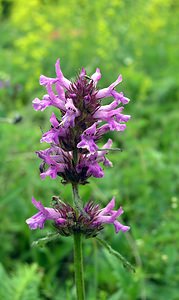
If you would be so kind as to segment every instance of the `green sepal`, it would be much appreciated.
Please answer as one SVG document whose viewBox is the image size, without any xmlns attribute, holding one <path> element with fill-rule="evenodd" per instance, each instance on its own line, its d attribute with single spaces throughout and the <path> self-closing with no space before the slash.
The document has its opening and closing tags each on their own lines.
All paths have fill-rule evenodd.
<svg viewBox="0 0 179 300">
<path fill-rule="evenodd" d="M 101 245 L 106 249 L 108 250 L 108 252 L 120 260 L 125 268 L 129 271 L 135 272 L 135 267 L 124 257 L 118 252 L 111 247 L 106 241 L 98 237 L 96 237 L 96 239 L 100 244 Z"/>
</svg>

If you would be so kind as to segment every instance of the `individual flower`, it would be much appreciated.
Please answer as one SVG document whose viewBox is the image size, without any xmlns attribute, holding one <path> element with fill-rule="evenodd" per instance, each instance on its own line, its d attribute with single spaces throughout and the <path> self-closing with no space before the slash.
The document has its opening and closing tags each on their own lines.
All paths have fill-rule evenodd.
<svg viewBox="0 0 179 300">
<path fill-rule="evenodd" d="M 63 115 L 62 120 L 61 125 L 62 123 L 65 128 L 72 127 L 76 126 L 75 125 L 75 118 L 79 116 L 80 115 L 80 111 L 74 106 L 73 101 L 72 99 L 68 98 L 67 98 L 65 106 L 66 112 L 64 116 Z"/>
<path fill-rule="evenodd" d="M 42 111 L 46 109 L 47 107 L 52 106 L 56 107 L 62 111 L 65 111 L 65 105 L 66 101 L 64 91 L 62 87 L 56 82 L 56 86 L 57 94 L 56 96 L 52 88 L 52 84 L 48 83 L 45 86 L 48 94 L 46 94 L 44 95 L 42 100 L 38 99 L 40 98 L 36 98 L 32 101 L 33 105 L 33 108 L 36 110 L 40 110 Z"/>
<path fill-rule="evenodd" d="M 126 125 L 125 124 L 121 124 L 121 122 L 127 122 L 130 118 L 130 116 L 128 115 L 124 115 L 121 113 L 124 108 L 125 107 L 121 107 L 117 109 L 112 109 L 114 108 L 118 105 L 118 101 L 114 101 L 109 105 L 102 106 L 94 113 L 93 117 L 97 119 L 99 121 L 105 121 L 108 123 L 109 127 L 110 130 L 123 131 L 126 127 Z"/>
<path fill-rule="evenodd" d="M 77 231 L 82 233 L 87 237 L 92 237 L 97 235 L 103 228 L 105 224 L 113 224 L 115 228 L 115 232 L 123 231 L 123 232 L 127 231 L 131 228 L 120 223 L 117 219 L 123 212 L 122 206 L 118 210 L 114 210 L 115 202 L 115 197 L 110 201 L 104 209 L 100 209 L 99 205 L 97 205 L 90 201 L 84 207 L 85 214 L 82 213 L 78 214 L 73 207 L 63 202 L 57 197 L 53 197 L 53 208 L 44 207 L 41 203 L 32 198 L 32 203 L 40 211 L 30 218 L 25 221 L 31 229 L 43 228 L 46 221 L 48 220 L 52 220 L 58 232 L 62 235 L 70 235 Z"/>
<path fill-rule="evenodd" d="M 91 78 L 95 86 L 96 86 L 98 82 L 101 78 L 101 73 L 99 68 L 97 68 L 95 73 L 91 76 Z"/>
<path fill-rule="evenodd" d="M 60 65 L 60 59 L 57 59 L 57 61 L 55 65 L 56 72 L 58 81 L 61 86 L 67 89 L 69 89 L 70 85 L 71 85 L 71 81 L 70 81 L 66 78 L 64 76 L 61 70 Z"/>
<path fill-rule="evenodd" d="M 30 218 L 26 220 L 26 222 L 30 228 L 30 229 L 34 229 L 33 230 L 38 228 L 42 229 L 44 228 L 44 224 L 46 221 L 47 220 L 53 220 L 60 223 L 65 223 L 65 221 L 62 217 L 61 219 L 61 215 L 52 208 L 44 207 L 41 202 L 36 201 L 35 198 L 32 198 L 32 202 L 35 207 L 39 210 L 39 212 Z"/>
<path fill-rule="evenodd" d="M 124 212 L 121 206 L 118 210 L 114 210 L 113 208 L 115 207 L 115 198 L 113 197 L 111 201 L 108 203 L 106 207 L 100 210 L 97 218 L 97 222 L 101 222 L 103 224 L 107 223 L 112 224 L 114 225 L 116 233 L 117 233 L 121 230 L 124 232 L 129 230 L 130 228 L 129 226 L 125 226 L 119 222 L 116 218 L 122 214 Z"/>
<path fill-rule="evenodd" d="M 37 151 L 36 152 L 37 156 L 43 160 L 43 162 L 40 166 L 41 175 L 40 173 L 40 175 L 42 179 L 45 179 L 46 176 L 50 176 L 53 180 L 54 179 L 58 176 L 56 175 L 60 175 L 62 176 L 65 171 L 71 168 L 71 164 L 72 160 L 70 155 L 72 154 L 68 153 L 67 153 L 62 149 L 56 146 L 52 146 L 52 147 L 45 150 Z M 47 166 L 48 168 L 45 167 Z"/>
<path fill-rule="evenodd" d="M 50 118 L 51 125 L 51 129 L 43 134 L 41 140 L 40 140 L 41 142 L 52 143 L 57 145 L 59 144 L 59 140 L 65 137 L 66 139 L 67 132 L 68 134 L 67 130 L 64 129 L 66 128 L 61 127 L 59 131 L 60 123 L 57 119 L 54 113 L 53 112 Z"/>
<path fill-rule="evenodd" d="M 112 163 L 106 158 L 107 153 L 108 155 L 108 150 L 110 149 L 112 144 L 112 140 L 110 138 L 107 143 L 102 147 L 102 151 L 98 151 L 93 154 L 86 154 L 80 155 L 79 161 L 76 167 L 77 173 L 83 175 L 83 179 L 87 180 L 90 176 L 97 177 L 95 178 L 100 178 L 104 176 L 104 173 L 102 167 L 98 164 L 102 162 L 104 166 L 111 167 L 112 167 Z"/>
<path fill-rule="evenodd" d="M 111 96 L 115 98 L 117 100 L 123 103 L 123 104 L 127 104 L 130 100 L 122 95 L 124 94 L 122 93 L 118 93 L 115 89 L 116 86 L 121 82 L 122 82 L 122 75 L 119 75 L 116 81 L 114 82 L 107 88 L 102 89 L 97 92 L 96 97 L 98 99 L 106 98 L 107 97 L 111 97 Z"/>
<path fill-rule="evenodd" d="M 94 123 L 94 124 L 86 129 L 81 136 L 81 140 L 77 145 L 78 148 L 84 148 L 88 150 L 90 154 L 91 153 L 92 154 L 96 152 L 98 148 L 94 141 L 95 140 L 96 128 L 96 123 Z"/>
<path fill-rule="evenodd" d="M 33 107 L 36 111 L 41 110 L 41 111 L 45 110 L 48 106 L 52 105 L 52 102 L 49 96 L 50 95 L 44 95 L 42 100 L 38 99 L 40 98 L 35 98 L 32 103 L 33 103 Z"/>
<path fill-rule="evenodd" d="M 98 151 L 98 162 L 103 162 L 103 165 L 108 167 L 112 167 L 112 163 L 108 158 L 107 160 L 106 156 L 108 153 L 108 149 L 110 149 L 112 145 L 112 140 L 110 139 L 108 139 L 107 143 L 104 145 L 103 146 L 101 150 L 103 151 Z"/>
</svg>

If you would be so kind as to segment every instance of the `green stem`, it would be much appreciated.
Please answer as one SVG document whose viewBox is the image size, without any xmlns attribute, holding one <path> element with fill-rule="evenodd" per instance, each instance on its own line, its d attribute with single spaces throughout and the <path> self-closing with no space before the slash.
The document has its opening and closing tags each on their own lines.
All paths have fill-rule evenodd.
<svg viewBox="0 0 179 300">
<path fill-rule="evenodd" d="M 72 184 L 73 198 L 74 205 L 78 212 L 79 212 L 83 211 L 82 204 L 82 202 L 79 196 L 78 191 L 78 185 L 76 184 Z"/>
<path fill-rule="evenodd" d="M 75 276 L 76 290 L 77 296 L 77 300 L 84 300 L 85 298 L 84 280 L 83 267 L 82 247 L 82 237 L 81 233 L 77 232 L 75 233 L 74 234 L 74 260 Z"/>
<path fill-rule="evenodd" d="M 77 212 L 79 212 L 83 211 L 82 206 L 82 202 L 79 195 L 78 190 L 78 185 L 77 183 L 73 183 L 72 185 L 73 197 L 73 201 L 74 205 L 77 210 Z M 73 160 L 74 166 L 76 166 L 78 159 L 78 153 L 76 148 L 74 151 L 73 149 Z"/>
<path fill-rule="evenodd" d="M 79 231 L 75 231 L 77 232 L 74 232 L 74 260 L 75 278 L 76 290 L 77 296 L 77 300 L 85 300 L 85 294 L 84 281 L 83 264 L 82 245 L 82 236 L 80 232 Z M 72 185 L 74 205 L 76 209 L 76 213 L 79 214 L 79 213 L 82 209 L 80 203 L 79 205 L 80 199 L 78 192 L 78 185 Z"/>
<path fill-rule="evenodd" d="M 83 204 L 78 192 L 78 185 L 76 184 L 72 184 L 73 198 L 74 205 L 76 210 L 77 216 L 80 213 L 85 217 L 88 219 L 89 219 L 89 216 L 88 215 L 83 208 Z"/>
<path fill-rule="evenodd" d="M 96 241 L 97 240 L 93 239 L 93 243 L 94 247 L 93 248 L 94 264 L 94 273 L 93 288 L 93 295 L 92 293 L 93 299 L 97 299 L 97 294 L 98 278 L 98 265 L 97 246 Z"/>
</svg>

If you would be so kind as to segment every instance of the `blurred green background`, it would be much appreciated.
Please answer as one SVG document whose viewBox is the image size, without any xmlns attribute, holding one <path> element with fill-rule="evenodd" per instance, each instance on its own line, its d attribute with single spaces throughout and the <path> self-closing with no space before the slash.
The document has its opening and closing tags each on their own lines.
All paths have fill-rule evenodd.
<svg viewBox="0 0 179 300">
<path fill-rule="evenodd" d="M 50 77 L 55 76 L 54 67 L 57 57 L 61 58 L 62 69 L 66 77 L 73 79 L 83 65 L 90 76 L 98 66 L 101 70 L 102 76 L 99 87 L 107 86 L 116 79 L 119 73 L 123 74 L 123 83 L 117 88 L 132 100 L 125 108 L 125 113 L 133 115 L 124 133 L 112 133 L 104 137 L 104 143 L 110 135 L 114 141 L 114 146 L 123 148 L 123 152 L 108 155 L 115 167 L 106 170 L 104 179 L 91 179 L 90 184 L 80 188 L 81 197 L 86 201 L 92 199 L 104 206 L 115 195 L 118 205 L 122 205 L 125 211 L 123 223 L 131 226 L 130 233 L 115 235 L 113 226 L 106 226 L 102 236 L 117 250 L 136 266 L 136 274 L 126 271 L 121 264 L 104 250 L 92 239 L 84 241 L 85 255 L 85 271 L 87 300 L 179 300 L 178 292 L 179 274 L 179 239 L 178 235 L 179 213 L 178 208 L 179 176 L 178 134 L 179 130 L 179 91 L 178 86 L 179 72 L 179 48 L 177 42 L 177 31 L 179 27 L 179 5 L 177 0 L 122 0 L 67 0 L 30 0 L 0 0 L 0 136 L 1 140 L 0 211 L 1 218 L 0 227 L 1 246 L 0 251 L 0 300 L 35 300 L 39 299 L 52 300 L 62 299 L 75 300 L 75 291 L 73 277 L 73 247 L 71 239 L 62 238 L 57 242 L 50 243 L 46 248 L 31 248 L 31 242 L 54 230 L 49 221 L 44 230 L 30 231 L 24 220 L 36 212 L 31 203 L 32 195 L 48 206 L 52 195 L 60 195 L 64 199 L 71 202 L 71 193 L 70 186 L 62 186 L 59 179 L 41 181 L 38 169 L 40 162 L 34 152 L 47 146 L 40 144 L 41 132 L 49 128 L 50 109 L 42 113 L 33 111 L 31 101 L 36 97 L 42 97 L 44 90 L 38 84 L 40 73 Z M 21 122 L 13 124 L 13 120 L 17 120 L 19 115 L 23 117 Z"/>
</svg>

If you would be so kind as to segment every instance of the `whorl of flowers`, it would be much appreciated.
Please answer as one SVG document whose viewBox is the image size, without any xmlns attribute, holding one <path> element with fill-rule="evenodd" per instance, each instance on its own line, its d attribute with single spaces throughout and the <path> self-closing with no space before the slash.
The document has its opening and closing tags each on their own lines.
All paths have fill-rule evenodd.
<svg viewBox="0 0 179 300">
<path fill-rule="evenodd" d="M 59 109 L 59 115 L 52 114 L 50 118 L 51 126 L 50 130 L 43 134 L 40 142 L 45 142 L 50 144 L 50 148 L 45 150 L 37 151 L 37 154 L 43 161 L 40 167 L 41 177 L 43 180 L 47 175 L 54 179 L 58 176 L 63 177 L 63 183 L 76 183 L 85 184 L 90 175 L 98 178 L 103 177 L 104 173 L 102 168 L 99 163 L 101 163 L 105 166 L 112 166 L 112 164 L 105 156 L 112 144 L 112 140 L 110 138 L 103 147 L 104 150 L 98 148 L 97 142 L 104 134 L 110 131 L 123 131 L 126 127 L 126 123 L 131 116 L 122 114 L 123 106 L 117 107 L 121 104 L 126 105 L 130 100 L 124 96 L 122 92 L 116 92 L 115 87 L 123 80 L 120 74 L 116 81 L 106 88 L 98 90 L 96 85 L 102 76 L 98 67 L 95 72 L 90 78 L 83 67 L 76 81 L 72 82 L 65 78 L 60 68 L 60 60 L 58 59 L 56 63 L 56 78 L 51 78 L 41 75 L 40 78 L 40 84 L 46 88 L 47 94 L 44 95 L 42 100 L 35 98 L 33 101 L 33 106 L 35 110 L 44 110 L 49 106 L 53 106 Z M 101 105 L 102 99 L 107 97 L 112 97 L 113 101 L 108 105 Z"/>
<path fill-rule="evenodd" d="M 52 206 L 54 208 L 44 207 L 41 202 L 36 201 L 35 198 L 32 198 L 32 202 L 35 207 L 40 211 L 30 218 L 25 221 L 31 229 L 36 229 L 38 228 L 43 229 L 46 220 L 53 220 L 58 232 L 62 235 L 67 236 L 71 235 L 76 232 L 82 233 L 87 237 L 93 237 L 97 235 L 103 228 L 103 224 L 113 224 L 115 228 L 115 232 L 117 233 L 121 230 L 124 232 L 129 230 L 129 226 L 125 226 L 120 223 L 116 218 L 124 212 L 121 206 L 118 210 L 114 210 L 115 202 L 115 197 L 110 201 L 104 209 L 100 209 L 99 205 L 96 205 L 92 202 L 88 202 L 84 207 L 85 214 L 82 213 L 78 214 L 74 208 L 67 204 L 62 201 L 56 197 L 53 197 L 53 201 Z"/>
<path fill-rule="evenodd" d="M 44 95 L 42 100 L 35 98 L 33 104 L 34 109 L 44 111 L 48 106 L 53 106 L 59 110 L 59 114 L 52 113 L 50 118 L 51 128 L 42 135 L 41 142 L 45 142 L 49 144 L 49 148 L 35 152 L 42 161 L 40 168 L 40 175 L 43 180 L 47 175 L 54 179 L 58 176 L 62 177 L 62 183 L 71 183 L 73 188 L 74 198 L 79 199 L 74 204 L 74 208 L 55 197 L 56 201 L 52 205 L 53 208 L 45 207 L 39 202 L 32 198 L 32 202 L 39 212 L 25 221 L 31 229 L 43 228 L 46 220 L 53 220 L 58 232 L 62 235 L 71 235 L 77 231 L 88 237 L 96 236 L 106 222 L 114 225 L 116 233 L 120 231 L 126 231 L 130 228 L 121 224 L 116 218 L 124 212 L 121 207 L 114 211 L 115 201 L 114 197 L 103 210 L 97 205 L 90 201 L 85 205 L 77 203 L 80 201 L 77 188 L 78 184 L 86 184 L 89 177 L 93 176 L 97 178 L 103 177 L 104 173 L 100 164 L 111 167 L 112 163 L 105 157 L 112 145 L 112 141 L 110 138 L 102 148 L 98 147 L 97 143 L 106 132 L 113 131 L 124 131 L 126 127 L 126 123 L 131 116 L 122 114 L 124 107 L 119 105 L 126 105 L 130 100 L 124 96 L 122 92 L 117 92 L 115 88 L 122 80 L 121 74 L 108 88 L 98 89 L 97 84 L 101 77 L 100 70 L 97 68 L 95 73 L 90 78 L 83 67 L 75 82 L 72 82 L 65 78 L 60 68 L 60 60 L 58 59 L 56 63 L 56 78 L 50 78 L 43 75 L 40 76 L 40 84 L 46 88 L 47 93 Z M 112 97 L 113 101 L 107 105 L 102 105 L 102 100 L 108 97 Z"/>
</svg>

